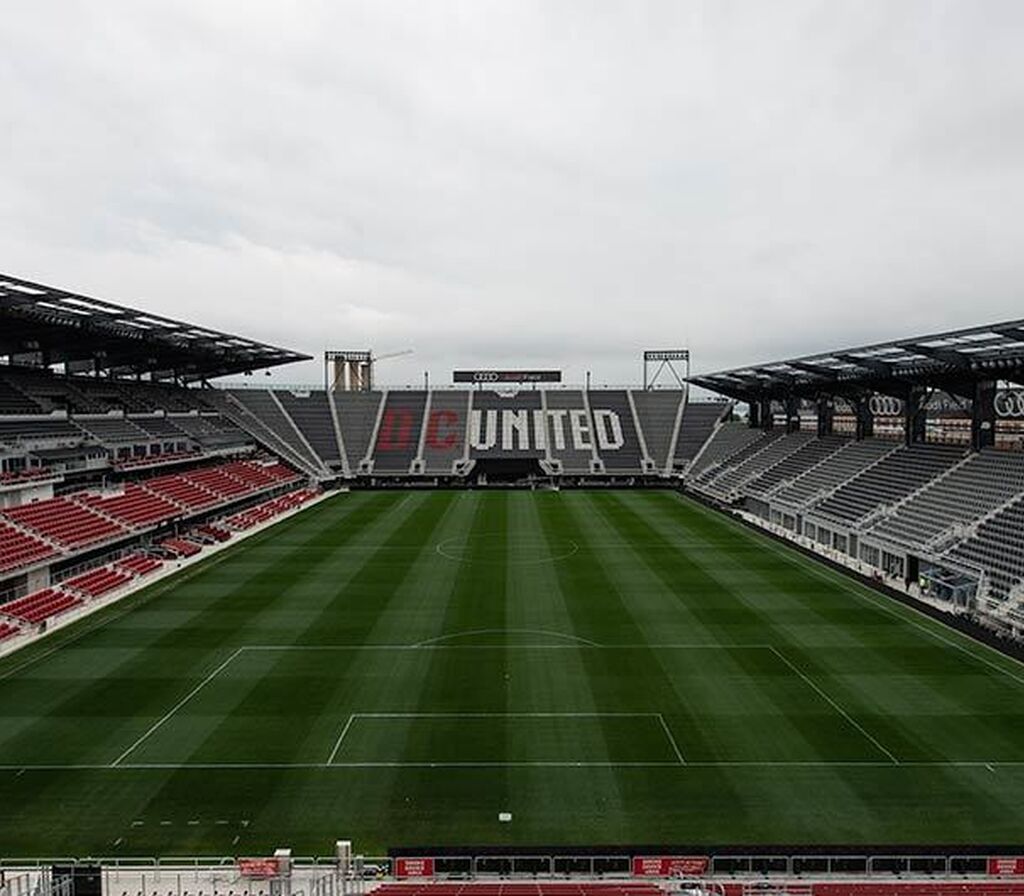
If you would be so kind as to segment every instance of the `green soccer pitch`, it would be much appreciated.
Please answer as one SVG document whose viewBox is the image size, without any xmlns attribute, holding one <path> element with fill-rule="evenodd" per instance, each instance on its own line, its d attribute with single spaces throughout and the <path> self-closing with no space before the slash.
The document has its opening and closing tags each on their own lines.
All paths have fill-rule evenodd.
<svg viewBox="0 0 1024 896">
<path fill-rule="evenodd" d="M 285 844 L 300 854 L 327 854 L 338 837 L 368 855 L 401 844 L 1009 843 L 1019 841 L 1024 800 L 1024 667 L 714 512 L 667 492 L 579 491 L 556 493 L 387 491 L 339 495 L 0 662 L 0 856 L 258 854 Z"/>
</svg>

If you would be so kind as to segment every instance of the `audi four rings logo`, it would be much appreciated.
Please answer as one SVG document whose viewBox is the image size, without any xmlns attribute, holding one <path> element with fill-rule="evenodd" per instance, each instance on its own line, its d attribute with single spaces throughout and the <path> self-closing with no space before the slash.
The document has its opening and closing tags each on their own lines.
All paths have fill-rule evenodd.
<svg viewBox="0 0 1024 896">
<path fill-rule="evenodd" d="M 872 414 L 881 416 L 890 415 L 898 415 L 902 413 L 903 409 L 903 400 L 894 397 L 877 395 L 873 395 L 870 399 L 869 403 L 869 407 Z"/>
<path fill-rule="evenodd" d="M 497 372 L 493 371 L 476 371 L 473 376 L 474 380 L 479 382 L 492 381 L 497 381 L 499 377 Z"/>
<path fill-rule="evenodd" d="M 995 396 L 994 403 L 994 409 L 997 416 L 1003 418 L 1024 418 L 1024 391 L 1004 391 L 999 393 Z"/>
</svg>

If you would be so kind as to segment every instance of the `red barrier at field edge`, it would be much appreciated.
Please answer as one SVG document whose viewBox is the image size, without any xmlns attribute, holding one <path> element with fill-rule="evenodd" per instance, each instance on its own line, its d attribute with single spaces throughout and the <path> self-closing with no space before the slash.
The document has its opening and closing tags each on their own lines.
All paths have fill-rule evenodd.
<svg viewBox="0 0 1024 896">
<path fill-rule="evenodd" d="M 706 856 L 633 856 L 632 861 L 632 875 L 638 877 L 700 877 L 705 875 L 710 867 L 710 857 Z"/>
<path fill-rule="evenodd" d="M 988 861 L 988 871 L 989 875 L 998 876 L 1020 876 L 1024 875 L 1024 857 L 991 857 Z"/>
<path fill-rule="evenodd" d="M 281 868 L 278 858 L 237 858 L 237 870 L 241 877 L 258 879 L 277 877 L 281 872 Z"/>
<path fill-rule="evenodd" d="M 398 878 L 428 878 L 433 877 L 435 872 L 434 858 L 397 858 L 395 861 L 395 876 Z"/>
<path fill-rule="evenodd" d="M 865 880 L 841 882 L 809 882 L 803 881 L 762 883 L 764 891 L 775 896 L 790 894 L 805 896 L 1024 896 L 1024 883 L 985 881 L 902 881 L 886 882 Z M 729 882 L 722 885 L 724 896 L 750 896 L 758 891 L 758 883 L 748 882 Z"/>
</svg>

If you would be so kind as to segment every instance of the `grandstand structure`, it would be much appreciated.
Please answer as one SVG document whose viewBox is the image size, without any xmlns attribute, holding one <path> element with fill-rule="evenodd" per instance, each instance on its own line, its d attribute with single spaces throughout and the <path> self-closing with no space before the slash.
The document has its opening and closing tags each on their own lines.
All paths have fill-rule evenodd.
<svg viewBox="0 0 1024 896">
<path fill-rule="evenodd" d="M 1018 638 L 1024 629 L 1024 323 L 1015 321 L 812 355 L 691 377 L 690 382 L 750 406 L 749 421 L 721 424 L 683 475 L 684 488 L 846 565 L 943 608 L 970 616 Z"/>
<path fill-rule="evenodd" d="M 311 498 L 309 471 L 285 450 L 276 454 L 218 410 L 205 383 L 210 377 L 246 372 L 302 359 L 303 355 L 235 336 L 12 277 L 0 276 L 0 523 L 0 651 L 16 647 L 46 630 L 47 626 L 174 563 Z"/>
</svg>

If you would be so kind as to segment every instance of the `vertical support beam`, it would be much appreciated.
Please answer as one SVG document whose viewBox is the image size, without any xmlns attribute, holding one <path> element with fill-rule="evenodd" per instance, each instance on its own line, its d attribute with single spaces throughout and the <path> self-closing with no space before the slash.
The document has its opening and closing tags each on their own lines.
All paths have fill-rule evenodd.
<svg viewBox="0 0 1024 896">
<path fill-rule="evenodd" d="M 907 390 L 904 402 L 904 429 L 905 445 L 909 445 L 924 443 L 926 438 L 926 423 L 927 413 L 924 407 L 927 396 L 926 390 L 922 387 L 912 386 Z"/>
<path fill-rule="evenodd" d="M 995 443 L 995 399 L 997 384 L 994 380 L 975 382 L 973 391 L 972 404 L 971 444 L 974 451 L 979 451 L 987 447 L 992 447 Z"/>
<path fill-rule="evenodd" d="M 749 411 L 749 424 L 750 428 L 760 428 L 761 424 L 761 404 L 757 401 L 753 399 L 748 399 Z"/>
<path fill-rule="evenodd" d="M 770 397 L 760 399 L 760 409 L 759 413 L 760 421 L 760 428 L 766 431 L 772 430 L 774 426 L 774 417 L 772 407 L 772 400 Z"/>
<path fill-rule="evenodd" d="M 855 438 L 859 441 L 874 436 L 874 416 L 870 402 L 871 395 L 862 394 L 851 400 L 856 415 Z"/>
<path fill-rule="evenodd" d="M 800 413 L 801 401 L 798 397 L 788 396 L 784 403 L 786 418 L 785 428 L 787 433 L 793 433 L 799 431 L 800 427 Z"/>
<path fill-rule="evenodd" d="M 819 396 L 817 403 L 817 435 L 821 437 L 832 435 L 834 431 L 834 401 L 832 396 Z"/>
</svg>

